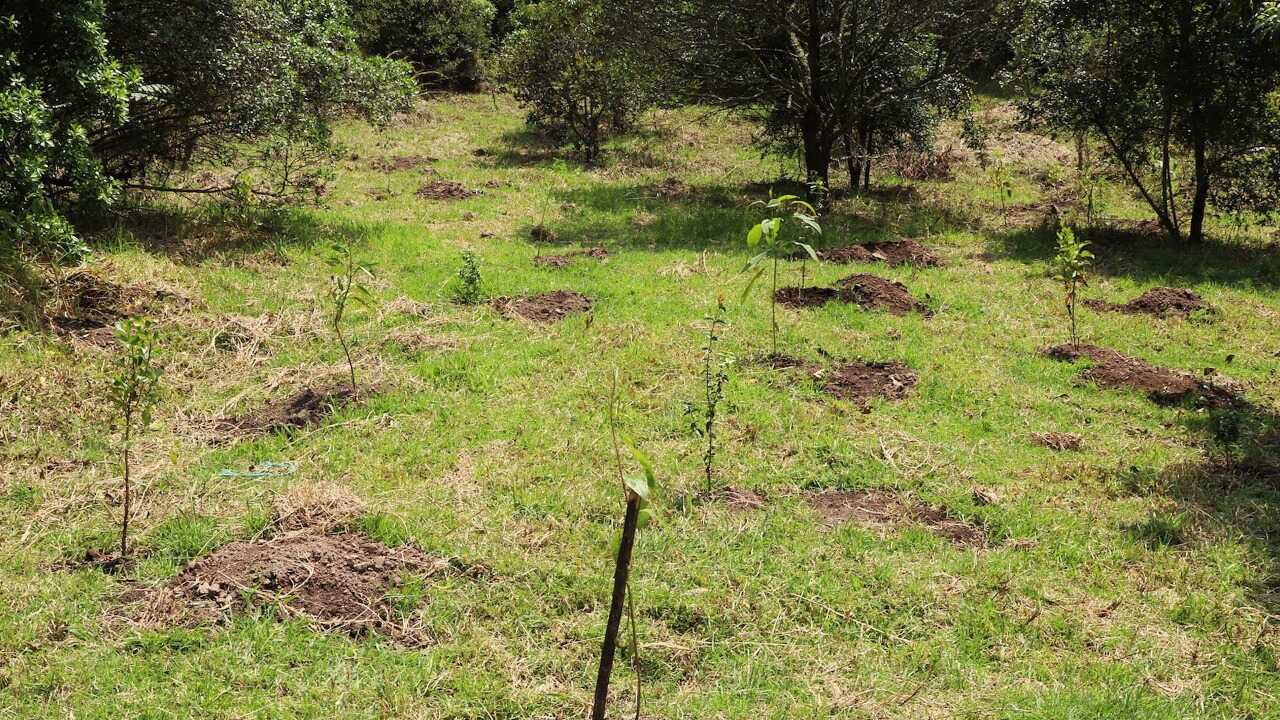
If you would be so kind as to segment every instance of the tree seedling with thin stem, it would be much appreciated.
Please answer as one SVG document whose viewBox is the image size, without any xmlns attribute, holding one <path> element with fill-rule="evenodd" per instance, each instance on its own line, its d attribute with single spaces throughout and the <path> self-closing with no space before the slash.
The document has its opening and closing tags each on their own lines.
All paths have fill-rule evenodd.
<svg viewBox="0 0 1280 720">
<path fill-rule="evenodd" d="M 361 276 L 372 277 L 371 271 L 366 267 L 357 263 L 349 248 L 342 244 L 334 244 L 331 249 L 331 254 L 327 261 L 330 272 L 328 291 L 328 299 L 331 307 L 330 326 L 336 336 L 344 354 L 348 366 L 350 386 L 352 393 L 357 393 L 356 375 L 348 341 L 343 331 L 343 322 L 349 303 L 354 302 L 368 307 L 371 303 L 371 296 L 367 288 L 358 281 Z"/>
<path fill-rule="evenodd" d="M 653 514 L 650 505 L 657 484 L 652 463 L 633 443 L 621 441 L 616 416 L 618 374 L 615 370 L 611 386 L 607 412 L 607 416 L 618 481 L 624 493 L 626 504 L 622 533 L 617 548 L 611 601 L 595 686 L 591 716 L 591 720 L 604 720 L 607 710 L 609 685 L 612 672 L 624 602 L 627 607 L 630 620 L 633 664 L 636 675 L 636 718 L 640 718 L 641 694 L 640 662 L 634 607 L 629 582 L 631 561 L 637 530 L 648 524 Z M 643 474 L 626 474 L 621 450 L 625 446 L 641 469 Z"/>
<path fill-rule="evenodd" d="M 701 408 L 690 406 L 690 414 L 699 415 L 692 423 L 693 430 L 702 437 L 706 444 L 703 454 L 705 492 L 709 495 L 714 489 L 714 465 L 716 446 L 715 426 L 719 408 L 724 396 L 724 386 L 728 379 L 728 368 L 732 361 L 729 357 L 720 355 L 717 346 L 722 328 L 726 325 L 725 314 L 726 308 L 723 296 L 717 298 L 715 311 L 706 318 L 708 324 L 705 343 L 703 349 L 703 366 L 704 402 Z"/>
<path fill-rule="evenodd" d="M 765 263 L 769 260 L 772 267 L 771 304 L 771 355 L 777 356 L 777 336 L 778 328 L 776 306 L 778 263 L 798 249 L 803 250 L 806 256 L 818 263 L 818 257 L 812 246 L 805 242 L 784 237 L 783 232 L 787 219 L 792 219 L 799 225 L 801 237 L 808 235 L 820 235 L 822 231 L 815 208 L 807 202 L 794 195 L 783 195 L 754 203 L 774 214 L 749 229 L 746 238 L 747 247 L 760 251 L 749 260 L 744 271 L 754 271 L 742 294 L 743 301 L 759 279 L 769 267 Z"/>
<path fill-rule="evenodd" d="M 1087 285 L 1085 274 L 1094 256 L 1088 249 L 1088 241 L 1078 240 L 1072 228 L 1062 225 L 1057 232 L 1057 253 L 1052 261 L 1053 278 L 1063 284 L 1065 295 L 1065 303 L 1070 323 L 1070 340 L 1073 347 L 1079 344 L 1076 309 L 1078 286 Z"/>
<path fill-rule="evenodd" d="M 121 524 L 119 563 L 123 564 L 128 556 L 128 535 L 132 496 L 130 455 L 133 440 L 151 424 L 153 410 L 159 400 L 160 380 L 162 370 L 155 360 L 157 334 L 151 321 L 128 319 L 116 324 L 115 336 L 125 350 L 115 362 L 115 370 L 110 379 L 108 395 L 122 422 L 121 454 L 123 478 L 123 506 Z"/>
<path fill-rule="evenodd" d="M 482 287 L 482 280 L 477 259 L 474 253 L 469 250 L 464 250 L 461 254 L 462 264 L 456 276 L 454 286 L 452 290 L 452 300 L 456 303 L 463 305 L 476 305 L 482 303 L 485 297 Z"/>
</svg>

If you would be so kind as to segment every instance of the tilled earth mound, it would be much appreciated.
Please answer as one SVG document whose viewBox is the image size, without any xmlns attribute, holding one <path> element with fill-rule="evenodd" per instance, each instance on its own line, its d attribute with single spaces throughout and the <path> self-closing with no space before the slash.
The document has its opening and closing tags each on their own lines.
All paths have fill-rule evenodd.
<svg viewBox="0 0 1280 720">
<path fill-rule="evenodd" d="M 1189 374 L 1155 366 L 1113 350 L 1096 346 L 1063 344 L 1042 350 L 1045 355 L 1056 360 L 1069 361 L 1087 360 L 1092 363 L 1080 376 L 1102 387 L 1135 389 L 1145 392 L 1152 401 L 1161 404 L 1173 404 L 1189 400 L 1204 407 L 1224 407 L 1238 404 L 1242 399 L 1233 390 L 1203 381 Z"/>
<path fill-rule="evenodd" d="M 884 262 L 892 266 L 905 265 L 914 265 L 924 267 L 937 267 L 943 264 L 940 258 L 924 245 L 912 239 L 903 239 L 896 241 L 878 242 L 861 245 L 850 245 L 819 253 L 819 258 L 825 261 L 841 264 L 857 262 Z"/>
</svg>

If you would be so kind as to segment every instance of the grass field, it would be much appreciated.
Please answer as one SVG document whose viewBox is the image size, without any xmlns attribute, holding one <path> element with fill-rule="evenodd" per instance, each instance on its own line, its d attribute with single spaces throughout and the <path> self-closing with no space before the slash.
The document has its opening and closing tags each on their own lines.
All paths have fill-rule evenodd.
<svg viewBox="0 0 1280 720">
<path fill-rule="evenodd" d="M 751 127 L 689 111 L 654 113 L 635 136 L 611 143 L 603 167 L 587 169 L 539 142 L 509 99 L 475 95 L 434 98 L 384 132 L 344 126 L 348 154 L 323 208 L 260 216 L 168 204 L 97 225 L 89 271 L 118 283 L 164 288 L 191 300 L 158 304 L 167 394 L 137 450 L 136 564 L 120 575 L 74 564 L 90 549 L 111 549 L 120 507 L 116 436 L 102 391 L 113 353 L 18 330 L 0 338 L 0 718 L 583 718 L 603 632 L 622 504 L 604 415 L 611 377 L 621 376 L 619 425 L 656 461 L 659 522 L 640 532 L 633 578 L 645 718 L 1280 718 L 1277 473 L 1229 471 L 1240 443 L 1276 425 L 1280 254 L 1261 237 L 1220 226 L 1205 245 L 1187 248 L 1137 234 L 1098 240 L 1098 265 L 1084 296 L 1121 303 L 1156 285 L 1190 287 L 1218 311 L 1180 319 L 1082 311 L 1084 341 L 1201 376 L 1208 367 L 1240 384 L 1253 411 L 1225 416 L 1079 381 L 1081 365 L 1047 360 L 1038 349 L 1067 341 L 1060 289 L 1047 275 L 1054 240 L 1029 206 L 1051 192 L 1062 148 L 1043 138 L 1003 134 L 1015 186 L 1007 213 L 976 163 L 961 162 L 953 180 L 906 183 L 881 175 L 873 195 L 840 198 L 824 224 L 826 246 L 911 236 L 939 253 L 943 267 L 807 264 L 819 285 L 862 271 L 902 282 L 936 314 L 897 316 L 839 303 L 780 314 L 780 350 L 828 368 L 841 360 L 902 361 L 920 377 L 907 399 L 861 407 L 823 393 L 820 381 L 759 363 L 769 344 L 769 292 L 761 285 L 742 303 L 745 231 L 761 217 L 747 203 L 764 196 L 781 167 L 750 149 Z M 365 504 L 354 525 L 390 545 L 407 543 L 476 571 L 408 581 L 395 603 L 417 642 L 333 632 L 262 606 L 214 625 L 141 622 L 127 600 L 227 542 L 269 535 L 273 506 L 310 488 L 339 488 Z M 349 323 L 359 377 L 377 392 L 300 431 L 229 441 L 214 423 L 311 384 L 342 381 L 347 367 L 324 322 L 325 248 L 345 240 L 373 271 L 374 308 L 356 310 Z M 705 319 L 721 293 L 730 308 L 722 346 L 733 358 L 722 417 L 718 481 L 768 497 L 761 510 L 700 501 L 702 440 L 691 431 L 685 404 L 700 402 Z M 805 499 L 818 491 L 887 488 L 981 530 L 986 542 L 961 547 L 918 524 L 825 523 Z M 490 297 L 574 289 L 595 301 L 592 311 L 549 326 L 506 318 L 490 307 L 451 304 L 448 285 L 466 249 L 475 252 Z M 625 632 L 610 717 L 632 713 L 634 651 Z M 456 181 L 483 194 L 454 201 L 420 199 L 414 191 L 431 180 Z M 552 269 L 535 265 L 534 256 L 598 246 L 611 254 Z M 1105 214 L 1133 221 L 1147 216 L 1119 184 L 1109 186 Z M 1080 434 L 1080 451 L 1054 451 L 1032 441 L 1044 431 Z M 297 463 L 295 472 L 264 477 L 244 474 L 264 461 Z M 384 172 L 379 160 L 422 156 L 430 163 Z M 529 241 L 539 223 L 557 234 L 553 245 Z M 798 281 L 799 263 L 785 264 L 787 285 Z"/>
</svg>

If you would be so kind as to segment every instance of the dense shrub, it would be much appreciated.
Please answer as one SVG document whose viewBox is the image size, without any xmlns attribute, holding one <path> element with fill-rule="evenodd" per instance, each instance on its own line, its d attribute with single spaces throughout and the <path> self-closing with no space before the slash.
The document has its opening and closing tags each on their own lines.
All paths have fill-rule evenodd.
<svg viewBox="0 0 1280 720">
<path fill-rule="evenodd" d="M 0 81 L 0 243 L 13 240 L 50 250 L 63 249 L 73 241 L 73 231 L 54 206 L 64 199 L 75 198 L 83 202 L 108 200 L 115 189 L 91 149 L 92 138 L 102 129 L 119 126 L 126 118 L 128 94 L 138 79 L 109 56 L 101 22 L 104 10 L 103 0 L 43 0 L 39 2 L 7 2 L 0 14 Z"/>
<path fill-rule="evenodd" d="M 67 245 L 75 237 L 64 213 L 69 209 L 110 200 L 120 188 L 284 198 L 319 192 L 317 164 L 334 150 L 329 129 L 333 120 L 354 114 L 377 120 L 411 106 L 416 90 L 408 64 L 358 53 L 343 0 L 208 0 L 194 4 L 158 0 L 43 0 L 5 3 L 0 13 L 0 162 L 0 235 L 46 251 Z M 234 169 L 230 176 L 210 175 L 177 187 L 170 183 L 169 173 L 203 163 Z"/>
<path fill-rule="evenodd" d="M 649 68 L 617 41 L 617 25 L 600 0 L 549 0 L 522 8 L 518 15 L 518 28 L 510 35 L 499 62 L 499 79 L 529 111 L 529 121 L 559 141 L 571 143 L 587 160 L 594 160 L 607 133 L 626 129 L 652 101 L 654 84 Z"/>
<path fill-rule="evenodd" d="M 482 79 L 481 57 L 488 48 L 497 10 L 491 0 L 352 0 L 353 22 L 362 48 L 368 53 L 399 58 L 411 62 L 423 82 L 431 85 L 472 88 Z"/>
</svg>

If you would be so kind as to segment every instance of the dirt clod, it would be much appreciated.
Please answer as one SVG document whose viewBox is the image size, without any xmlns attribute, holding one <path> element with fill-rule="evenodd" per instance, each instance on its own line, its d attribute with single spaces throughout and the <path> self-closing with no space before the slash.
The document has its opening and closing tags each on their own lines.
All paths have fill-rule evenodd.
<svg viewBox="0 0 1280 720">
<path fill-rule="evenodd" d="M 568 267 L 578 258 L 587 257 L 602 260 L 608 258 L 610 254 L 605 247 L 592 247 L 579 250 L 563 255 L 539 255 L 534 258 L 533 263 L 538 266 L 558 269 Z"/>
<path fill-rule="evenodd" d="M 405 634 L 388 593 L 400 585 L 406 573 L 433 576 L 449 571 L 450 563 L 408 546 L 391 548 L 362 534 L 344 533 L 332 535 L 312 534 L 286 535 L 263 541 L 230 543 L 186 567 L 176 578 L 148 594 L 143 619 L 159 623 L 188 625 L 224 621 L 233 611 L 268 606 L 284 617 L 304 617 L 326 628 L 355 636 L 377 631 L 396 636 Z"/>
<path fill-rule="evenodd" d="M 914 299 L 904 285 L 871 274 L 855 274 L 838 281 L 837 285 L 848 300 L 866 309 L 883 310 L 896 315 L 905 315 L 915 311 L 929 317 L 934 313 L 928 307 Z"/>
<path fill-rule="evenodd" d="M 559 321 L 571 314 L 589 311 L 592 306 L 592 300 L 578 292 L 560 290 L 526 297 L 514 298 L 501 297 L 493 301 L 493 307 L 506 316 L 518 316 L 531 321 L 543 323 L 551 323 Z"/>
<path fill-rule="evenodd" d="M 851 491 L 825 491 L 807 495 L 807 502 L 825 523 L 834 525 L 851 522 L 879 529 L 895 529 L 911 525 L 922 525 L 931 532 L 961 547 L 979 547 L 986 544 L 986 534 L 984 530 L 954 517 L 945 510 L 913 501 L 895 492 L 882 489 Z"/>
<path fill-rule="evenodd" d="M 845 264 L 856 262 L 884 262 L 891 266 L 912 265 L 923 267 L 937 267 L 942 265 L 942 260 L 927 247 L 912 239 L 904 239 L 896 241 L 878 242 L 856 245 L 850 245 L 818 253 L 821 260 L 834 263 Z"/>
<path fill-rule="evenodd" d="M 895 362 L 855 362 L 839 366 L 827 373 L 820 373 L 822 388 L 836 397 L 856 402 L 867 412 L 872 399 L 900 400 L 907 397 L 911 389 L 918 381 L 918 377 L 908 366 Z"/>
<path fill-rule="evenodd" d="M 386 173 L 397 171 L 413 170 L 436 162 L 438 158 L 419 155 L 409 155 L 407 156 L 395 156 L 377 159 L 371 162 L 371 168 Z"/>
<path fill-rule="evenodd" d="M 775 299 L 777 303 L 790 308 L 808 308 L 821 306 L 837 298 L 838 294 L 836 289 L 812 286 L 806 287 L 787 287 L 779 288 L 775 293 Z"/>
<path fill-rule="evenodd" d="M 480 191 L 471 189 L 460 183 L 452 181 L 438 180 L 423 184 L 416 192 L 418 197 L 431 200 L 459 200 L 481 195 Z"/>
<path fill-rule="evenodd" d="M 1199 295 L 1186 288 L 1156 287 L 1149 290 L 1138 297 L 1126 303 L 1111 303 L 1094 299 L 1084 301 L 1085 305 L 1094 310 L 1119 312 L 1133 314 L 1147 314 L 1160 317 L 1172 315 L 1187 316 L 1198 311 L 1208 309 L 1208 306 Z"/>
<path fill-rule="evenodd" d="M 257 410 L 244 415 L 224 419 L 215 423 L 215 429 L 228 434 L 245 436 L 269 434 L 281 430 L 303 428 L 317 423 L 330 414 L 333 409 L 357 399 L 357 395 L 347 383 L 314 388 L 308 387 L 283 399 L 269 403 Z"/>
<path fill-rule="evenodd" d="M 550 244 L 556 242 L 557 238 L 556 233 L 544 225 L 540 224 L 533 227 L 530 232 L 531 239 L 535 242 L 546 243 Z"/>
<path fill-rule="evenodd" d="M 1224 407 L 1237 404 L 1242 400 L 1234 390 L 1200 380 L 1189 374 L 1154 366 L 1142 360 L 1124 355 L 1116 351 L 1091 345 L 1076 345 L 1065 344 L 1043 349 L 1043 354 L 1059 361 L 1076 361 L 1085 359 L 1093 363 L 1080 376 L 1102 387 L 1135 389 L 1145 392 L 1153 402 L 1166 405 L 1187 401 L 1206 407 Z"/>
<path fill-rule="evenodd" d="M 1083 446 L 1083 438 L 1077 434 L 1061 432 L 1032 433 L 1031 438 L 1033 442 L 1049 449 L 1057 451 L 1080 451 Z"/>
</svg>

